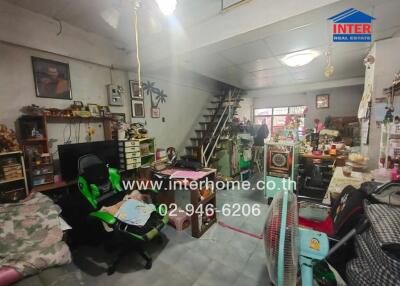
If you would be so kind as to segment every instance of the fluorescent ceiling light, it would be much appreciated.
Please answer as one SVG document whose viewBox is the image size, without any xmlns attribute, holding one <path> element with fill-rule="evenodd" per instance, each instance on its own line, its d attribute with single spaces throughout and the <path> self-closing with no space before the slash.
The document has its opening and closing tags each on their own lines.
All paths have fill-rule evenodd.
<svg viewBox="0 0 400 286">
<path fill-rule="evenodd" d="M 157 3 L 162 13 L 167 16 L 171 15 L 175 10 L 176 9 L 177 1 L 175 0 L 156 0 Z"/>
<path fill-rule="evenodd" d="M 320 52 L 313 50 L 306 50 L 298 52 L 292 53 L 291 53 L 283 57 L 281 60 L 283 63 L 290 67 L 298 67 L 303 66 L 308 64 L 321 54 L 320 53 Z"/>
<path fill-rule="evenodd" d="M 116 8 L 112 7 L 101 12 L 101 16 L 109 25 L 115 29 L 117 29 L 117 28 L 119 24 L 120 13 Z"/>
</svg>

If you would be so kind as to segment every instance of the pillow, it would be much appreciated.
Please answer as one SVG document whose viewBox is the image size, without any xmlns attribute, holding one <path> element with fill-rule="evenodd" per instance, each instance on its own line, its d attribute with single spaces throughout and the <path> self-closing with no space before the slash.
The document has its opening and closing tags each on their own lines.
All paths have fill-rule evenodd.
<svg viewBox="0 0 400 286">
<path fill-rule="evenodd" d="M 365 211 L 373 229 L 379 241 L 381 247 L 389 246 L 391 247 L 400 248 L 400 208 L 387 205 L 383 204 L 373 204 L 367 205 Z"/>
</svg>

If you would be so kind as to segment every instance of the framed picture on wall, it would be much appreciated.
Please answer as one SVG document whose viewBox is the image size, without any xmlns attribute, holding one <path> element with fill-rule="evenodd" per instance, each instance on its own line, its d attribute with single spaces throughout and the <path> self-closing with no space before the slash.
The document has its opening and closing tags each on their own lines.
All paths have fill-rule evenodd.
<svg viewBox="0 0 400 286">
<path fill-rule="evenodd" d="M 144 102 L 143 101 L 139 101 L 133 100 L 131 101 L 131 105 L 132 117 L 135 118 L 144 118 L 145 116 L 144 106 Z"/>
<path fill-rule="evenodd" d="M 316 108 L 319 109 L 325 108 L 329 108 L 329 94 L 322 94 L 320 95 L 316 95 Z"/>
<path fill-rule="evenodd" d="M 160 108 L 152 107 L 151 110 L 151 117 L 154 118 L 160 118 Z"/>
<path fill-rule="evenodd" d="M 49 98 L 71 100 L 72 98 L 69 65 L 66 63 L 59 62 L 51 60 L 34 57 L 31 57 L 32 61 L 33 73 L 35 85 L 36 95 L 38 97 L 45 98 Z"/>
<path fill-rule="evenodd" d="M 137 100 L 143 100 L 144 96 L 143 92 L 143 88 L 141 89 L 140 90 L 139 83 L 140 82 L 133 80 L 129 80 L 129 85 L 131 98 Z"/>
</svg>

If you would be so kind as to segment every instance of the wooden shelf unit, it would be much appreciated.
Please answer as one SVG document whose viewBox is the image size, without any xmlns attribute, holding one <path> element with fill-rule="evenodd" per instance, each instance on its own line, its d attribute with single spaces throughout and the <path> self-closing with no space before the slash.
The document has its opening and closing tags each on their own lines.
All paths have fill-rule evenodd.
<svg viewBox="0 0 400 286">
<path fill-rule="evenodd" d="M 80 122 L 101 122 L 103 126 L 105 140 L 112 140 L 112 123 L 113 119 L 109 117 L 90 117 L 68 116 L 59 116 L 43 114 L 43 115 L 21 115 L 18 120 L 19 134 L 21 139 L 21 143 L 23 147 L 23 152 L 27 163 L 29 167 L 29 184 L 33 190 L 40 185 L 34 185 L 33 180 L 38 176 L 31 173 L 35 166 L 31 166 L 31 158 L 34 151 L 40 154 L 49 153 L 48 136 L 48 123 L 64 123 L 69 124 Z M 36 137 L 32 135 L 33 128 L 39 131 L 40 135 Z M 45 184 L 50 184 L 55 183 L 53 179 L 48 179 Z"/>
<path fill-rule="evenodd" d="M 155 154 L 156 150 L 154 138 L 140 138 L 142 139 L 124 140 L 118 142 L 119 147 L 119 151 L 120 165 L 121 170 L 130 170 L 137 169 L 144 165 L 148 166 L 155 161 Z M 143 144 L 148 144 L 148 148 L 144 148 Z"/>
<path fill-rule="evenodd" d="M 28 195 L 28 183 L 26 177 L 25 163 L 22 151 L 16 151 L 10 152 L 0 153 L 0 164 L 2 171 L 0 182 L 0 199 L 18 200 Z M 20 171 L 17 171 L 23 176 L 6 178 L 2 168 L 8 164 L 20 164 Z M 10 159 L 16 162 L 14 163 L 7 163 L 7 160 L 11 160 Z"/>
</svg>

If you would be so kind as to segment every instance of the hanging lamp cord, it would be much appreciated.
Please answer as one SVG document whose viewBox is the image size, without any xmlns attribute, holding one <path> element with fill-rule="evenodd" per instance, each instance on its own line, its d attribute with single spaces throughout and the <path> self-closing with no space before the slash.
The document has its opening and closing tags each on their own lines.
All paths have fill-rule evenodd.
<svg viewBox="0 0 400 286">
<path fill-rule="evenodd" d="M 138 22 L 138 10 L 140 7 L 140 1 L 136 1 L 135 6 L 134 12 L 135 16 L 135 35 L 136 51 L 137 69 L 138 78 L 139 90 L 142 88 L 141 75 L 141 66 L 139 54 L 139 41 Z"/>
</svg>

